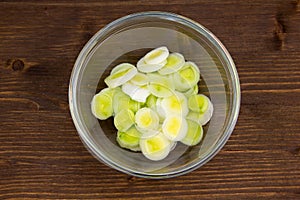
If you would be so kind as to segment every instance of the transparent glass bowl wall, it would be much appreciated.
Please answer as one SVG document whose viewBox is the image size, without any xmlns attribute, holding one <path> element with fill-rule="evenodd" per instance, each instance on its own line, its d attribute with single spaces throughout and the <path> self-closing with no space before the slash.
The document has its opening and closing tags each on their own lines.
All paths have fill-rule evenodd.
<svg viewBox="0 0 300 200">
<path fill-rule="evenodd" d="M 71 76 L 69 94 L 70 108 L 73 120 L 80 137 L 87 148 L 97 159 L 118 170 L 136 176 L 152 178 L 165 178 L 180 175 L 188 172 L 201 166 L 211 159 L 222 147 L 228 139 L 236 123 L 240 102 L 240 92 L 238 76 L 233 62 L 230 56 L 218 39 L 202 26 L 184 17 L 170 13 L 156 12 L 146 12 L 131 15 L 121 18 L 111 23 L 94 35 L 82 50 L 76 62 Z M 199 145 L 192 147 L 188 147 L 179 143 L 166 159 L 159 161 L 151 161 L 145 158 L 142 154 L 128 151 L 119 147 L 114 140 L 116 136 L 112 123 L 101 123 L 91 114 L 90 103 L 92 98 L 96 91 L 99 80 L 109 73 L 108 67 L 123 55 L 136 50 L 148 48 L 155 48 L 161 46 L 167 46 L 171 52 L 181 52 L 187 60 L 195 62 L 200 67 L 201 77 L 200 92 L 209 95 L 214 106 L 214 114 L 209 124 L 204 127 L 205 137 Z"/>
</svg>

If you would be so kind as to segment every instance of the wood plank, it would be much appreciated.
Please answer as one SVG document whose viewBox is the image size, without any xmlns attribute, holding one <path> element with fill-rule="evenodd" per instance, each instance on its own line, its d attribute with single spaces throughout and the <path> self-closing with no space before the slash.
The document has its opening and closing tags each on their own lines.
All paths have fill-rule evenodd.
<svg viewBox="0 0 300 200">
<path fill-rule="evenodd" d="M 190 0 L 116 1 L 91 0 L 87 1 L 50 1 L 46 0 L 34 1 L 12 1 L 0 1 L 0 164 L 0 199 L 166 199 L 300 199 L 300 33 L 300 3 L 296 0 L 255 0 L 251 1 L 217 0 Z M 148 180 L 127 175 L 110 168 L 96 160 L 83 146 L 72 122 L 68 106 L 68 89 L 69 79 L 73 65 L 80 50 L 93 34 L 110 22 L 127 14 L 147 10 L 158 10 L 174 12 L 188 17 L 202 24 L 214 33 L 225 45 L 234 59 L 240 78 L 242 93 L 242 103 L 238 122 L 235 129 L 226 145 L 211 161 L 199 169 L 180 177 L 163 180 Z"/>
</svg>

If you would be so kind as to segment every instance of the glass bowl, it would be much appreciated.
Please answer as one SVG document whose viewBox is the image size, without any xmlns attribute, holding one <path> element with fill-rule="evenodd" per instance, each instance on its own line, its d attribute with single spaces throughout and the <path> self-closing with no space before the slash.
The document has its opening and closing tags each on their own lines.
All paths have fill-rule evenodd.
<svg viewBox="0 0 300 200">
<path fill-rule="evenodd" d="M 238 76 L 233 60 L 221 42 L 209 31 L 201 25 L 185 17 L 175 14 L 163 12 L 143 12 L 129 15 L 116 20 L 104 27 L 91 38 L 83 48 L 76 61 L 71 75 L 69 89 L 69 104 L 72 117 L 77 130 L 82 141 L 87 148 L 98 160 L 115 169 L 131 175 L 147 178 L 167 178 L 181 175 L 196 169 L 212 159 L 224 145 L 230 136 L 237 121 L 240 104 L 240 88 Z M 214 113 L 209 123 L 204 126 L 204 136 L 202 142 L 196 146 L 190 147 L 179 143 L 166 158 L 160 161 L 153 161 L 149 160 L 139 153 L 129 151 L 118 146 L 116 142 L 116 132 L 111 119 L 104 121 L 98 121 L 91 113 L 91 99 L 96 92 L 105 87 L 103 80 L 110 72 L 113 66 L 123 62 L 135 62 L 149 50 L 160 46 L 167 46 L 171 52 L 178 52 L 184 55 L 185 59 L 196 63 L 199 67 L 201 76 L 200 86 L 200 92 L 209 96 L 214 106 Z"/>
</svg>

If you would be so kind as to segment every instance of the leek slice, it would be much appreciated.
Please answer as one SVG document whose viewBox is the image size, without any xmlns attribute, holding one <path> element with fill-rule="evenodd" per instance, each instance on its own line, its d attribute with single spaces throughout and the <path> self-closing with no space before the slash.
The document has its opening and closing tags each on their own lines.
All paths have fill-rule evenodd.
<svg viewBox="0 0 300 200">
<path fill-rule="evenodd" d="M 151 93 L 152 94 L 157 97 L 167 97 L 171 96 L 174 92 L 175 91 L 173 81 L 170 77 L 168 77 L 156 74 L 149 74 L 149 83 L 148 88 Z"/>
<path fill-rule="evenodd" d="M 173 92 L 175 93 L 171 96 L 163 99 L 161 103 L 162 108 L 163 108 L 166 115 L 175 114 L 186 116 L 187 115 L 189 111 L 188 106 L 187 99 L 183 94 L 178 92 Z"/>
<path fill-rule="evenodd" d="M 150 64 L 157 64 L 161 63 L 166 60 L 169 55 L 169 49 L 168 51 L 167 47 L 163 46 L 152 50 L 145 55 L 144 57 L 145 63 Z"/>
<path fill-rule="evenodd" d="M 188 128 L 188 130 L 186 136 L 180 141 L 184 144 L 185 144 L 189 146 L 193 146 L 198 144 L 201 140 L 203 136 L 203 130 L 202 126 L 198 123 L 194 121 L 190 120 L 187 120 Z"/>
<path fill-rule="evenodd" d="M 97 94 L 95 95 L 94 96 L 91 102 L 91 109 L 94 116 L 99 119 L 104 120 L 112 116 L 113 114 L 113 100 L 114 90 L 110 88 L 106 88 L 102 90 Z"/>
<path fill-rule="evenodd" d="M 140 110 L 141 104 L 138 102 L 133 100 L 119 88 L 118 87 L 114 95 L 113 100 L 113 110 L 115 115 L 123 109 L 128 109 L 134 112 L 135 113 L 139 108 Z"/>
<path fill-rule="evenodd" d="M 149 129 L 154 130 L 158 128 L 159 124 L 159 118 L 156 112 L 155 113 L 152 109 L 144 107 L 138 110 L 135 115 L 135 122 L 136 124 L 140 129 L 149 130 Z"/>
<path fill-rule="evenodd" d="M 151 160 L 156 161 L 164 159 L 169 154 L 172 144 L 172 142 L 165 137 L 160 131 L 159 133 L 154 136 L 147 138 L 143 139 L 142 137 L 140 140 L 140 147 L 142 152 L 144 156 Z"/>
<path fill-rule="evenodd" d="M 183 139 L 186 136 L 188 127 L 186 119 L 184 117 L 177 115 L 170 115 L 172 116 L 167 116 L 163 123 L 162 128 L 164 134 L 169 140 L 174 141 L 179 141 Z"/>
<path fill-rule="evenodd" d="M 148 84 L 149 80 L 148 76 L 146 74 L 138 72 L 130 81 L 132 84 L 139 86 L 143 86 Z"/>
<path fill-rule="evenodd" d="M 197 84 L 200 79 L 200 71 L 198 67 L 195 63 L 191 62 L 186 62 L 182 68 L 182 69 L 179 70 L 178 73 L 174 73 L 173 76 L 174 81 L 176 90 L 183 92 L 193 87 Z"/>
<path fill-rule="evenodd" d="M 166 60 L 160 63 L 156 64 L 147 64 L 144 59 L 145 58 L 141 58 L 137 63 L 137 67 L 138 71 L 146 73 L 155 72 L 163 67 L 167 62 Z"/>
<path fill-rule="evenodd" d="M 123 63 L 115 67 L 116 69 L 111 71 L 115 73 L 111 73 L 108 77 L 106 77 L 104 81 L 108 86 L 108 87 L 113 88 L 120 86 L 131 79 L 137 74 L 137 70 L 135 66 L 131 64 L 127 63 Z"/>
<path fill-rule="evenodd" d="M 207 124 L 210 120 L 213 114 L 213 104 L 210 102 L 209 101 L 208 109 L 203 113 L 190 111 L 187 116 L 187 120 L 188 119 L 192 120 L 198 123 L 203 126 Z"/>
<path fill-rule="evenodd" d="M 122 84 L 122 91 L 131 97 L 131 99 L 140 102 L 145 103 L 147 98 L 150 94 L 150 92 L 147 86 L 138 86 L 133 84 L 129 82 Z"/>
<path fill-rule="evenodd" d="M 157 71 L 162 75 L 164 75 L 171 74 L 178 71 L 179 70 L 184 66 L 185 62 L 185 60 L 182 54 L 178 53 L 172 53 L 168 56 L 167 61 L 167 63 L 160 69 Z"/>
<path fill-rule="evenodd" d="M 140 150 L 139 145 L 141 134 L 135 127 L 136 126 L 131 126 L 128 130 L 124 132 L 118 131 L 117 136 L 117 141 L 118 143 L 121 147 L 129 149 L 133 151 L 138 151 Z"/>
<path fill-rule="evenodd" d="M 188 105 L 189 109 L 195 112 L 205 113 L 208 108 L 209 104 L 210 101 L 208 97 L 202 94 L 197 94 L 190 96 L 188 99 Z"/>
<path fill-rule="evenodd" d="M 127 109 L 123 109 L 114 116 L 114 124 L 118 131 L 124 132 L 128 130 L 134 123 L 134 114 L 131 110 Z"/>
</svg>

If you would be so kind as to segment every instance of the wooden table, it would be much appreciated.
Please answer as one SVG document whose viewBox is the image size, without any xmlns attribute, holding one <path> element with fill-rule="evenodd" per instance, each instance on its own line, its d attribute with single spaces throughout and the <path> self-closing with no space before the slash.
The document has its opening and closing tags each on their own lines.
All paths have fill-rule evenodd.
<svg viewBox="0 0 300 200">
<path fill-rule="evenodd" d="M 0 199 L 103 199 L 107 198 L 128 199 L 294 199 L 300 199 L 300 2 L 293 0 L 248 0 L 244 1 L 224 0 L 189 0 L 183 1 L 179 0 L 167 1 L 160 0 L 144 1 L 114 1 L 96 0 L 87 2 L 83 1 L 54 1 L 40 0 L 22 1 L 0 1 Z M 188 174 L 175 178 L 163 180 L 148 180 L 127 175 L 110 168 L 96 160 L 85 148 L 81 142 L 73 124 L 68 107 L 68 86 L 70 74 L 78 53 L 91 36 L 108 23 L 127 14 L 148 10 L 158 10 L 174 12 L 188 17 L 202 24 L 213 32 L 225 44 L 235 61 L 240 78 L 242 93 L 242 103 L 239 117 L 235 130 L 224 148 L 206 165 Z"/>
</svg>

